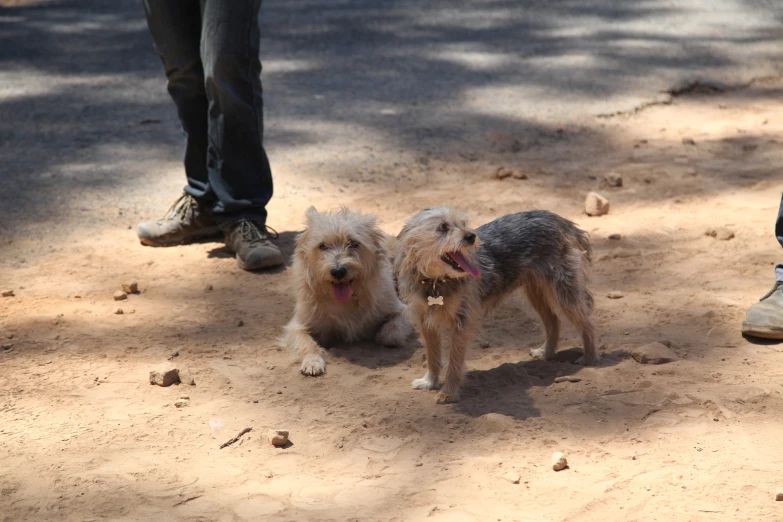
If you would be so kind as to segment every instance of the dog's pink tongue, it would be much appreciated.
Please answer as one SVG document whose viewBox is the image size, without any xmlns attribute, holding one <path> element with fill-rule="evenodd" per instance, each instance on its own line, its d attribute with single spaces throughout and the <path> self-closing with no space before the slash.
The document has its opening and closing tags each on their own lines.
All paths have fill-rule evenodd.
<svg viewBox="0 0 783 522">
<path fill-rule="evenodd" d="M 335 282 L 332 286 L 332 293 L 335 300 L 342 303 L 350 299 L 351 295 L 351 291 L 349 283 L 345 282 Z"/>
<path fill-rule="evenodd" d="M 461 252 L 457 251 L 448 254 L 451 259 L 455 262 L 469 275 L 477 279 L 480 275 L 480 272 L 478 268 L 469 262 Z"/>
</svg>

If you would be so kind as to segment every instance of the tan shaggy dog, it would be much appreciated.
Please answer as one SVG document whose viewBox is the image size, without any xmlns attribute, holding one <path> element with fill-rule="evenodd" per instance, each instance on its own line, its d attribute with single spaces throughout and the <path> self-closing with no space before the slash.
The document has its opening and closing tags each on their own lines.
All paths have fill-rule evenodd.
<svg viewBox="0 0 783 522">
<path fill-rule="evenodd" d="M 379 228 L 375 217 L 343 208 L 334 213 L 319 213 L 311 206 L 306 212 L 306 228 L 297 238 L 292 270 L 296 286 L 297 299 L 293 318 L 286 326 L 280 342 L 302 361 L 300 371 L 306 375 L 316 376 L 325 373 L 324 345 L 373 340 L 382 345 L 399 346 L 404 344 L 413 331 L 404 306 L 396 294 L 386 236 Z"/>
<path fill-rule="evenodd" d="M 517 289 L 523 289 L 533 307 L 540 316 L 546 332 L 546 341 L 543 347 L 531 350 L 531 356 L 551 359 L 555 354 L 559 336 L 559 321 L 556 311 L 560 311 L 581 331 L 584 347 L 583 363 L 590 364 L 596 359 L 594 327 L 590 317 L 594 300 L 586 286 L 591 250 L 587 234 L 568 220 L 547 211 L 531 211 L 505 215 L 474 230 L 468 227 L 465 216 L 459 211 L 445 207 L 422 210 L 407 222 L 398 237 L 395 267 L 400 295 L 420 327 L 426 350 L 427 374 L 412 382 L 414 389 L 440 389 L 441 351 L 441 334 L 449 329 L 451 343 L 444 385 L 438 395 L 437 403 L 457 402 L 463 377 L 466 350 L 483 315 Z"/>
</svg>

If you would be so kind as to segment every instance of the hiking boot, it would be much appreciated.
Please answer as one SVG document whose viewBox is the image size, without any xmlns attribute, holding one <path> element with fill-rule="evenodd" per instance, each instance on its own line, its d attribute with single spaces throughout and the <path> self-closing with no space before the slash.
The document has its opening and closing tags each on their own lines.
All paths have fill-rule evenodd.
<svg viewBox="0 0 783 522">
<path fill-rule="evenodd" d="M 150 246 L 168 246 L 186 243 L 198 239 L 221 234 L 213 219 L 211 209 L 206 205 L 199 203 L 195 198 L 188 194 L 183 194 L 172 206 L 163 218 L 158 220 L 140 223 L 137 227 L 137 234 L 142 244 Z"/>
<path fill-rule="evenodd" d="M 745 321 L 743 321 L 741 330 L 743 334 L 750 336 L 769 339 L 783 339 L 783 281 L 777 281 L 773 287 L 759 302 L 752 305 L 747 311 Z"/>
<path fill-rule="evenodd" d="M 245 270 L 257 270 L 279 266 L 284 263 L 283 257 L 280 251 L 270 240 L 279 238 L 278 234 L 272 229 L 265 226 L 258 227 L 253 221 L 243 219 L 233 224 L 225 233 L 226 243 L 236 254 L 236 259 L 238 267 Z"/>
</svg>

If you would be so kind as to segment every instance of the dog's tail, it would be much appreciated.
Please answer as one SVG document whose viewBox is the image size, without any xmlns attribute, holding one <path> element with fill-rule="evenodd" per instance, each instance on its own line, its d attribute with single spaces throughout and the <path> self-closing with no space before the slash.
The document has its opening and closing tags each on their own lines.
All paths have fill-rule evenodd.
<svg viewBox="0 0 783 522">
<path fill-rule="evenodd" d="M 575 246 L 581 251 L 588 265 L 592 265 L 592 248 L 590 242 L 589 234 L 587 232 L 576 227 L 575 228 L 575 232 L 574 239 L 576 244 Z"/>
<path fill-rule="evenodd" d="M 587 287 L 587 283 L 589 280 L 589 270 L 592 263 L 592 249 L 589 236 L 587 232 L 574 226 L 574 234 L 573 239 L 575 248 L 579 250 L 581 254 L 581 261 L 582 279 L 584 282 L 583 296 L 589 310 L 592 311 L 594 301 L 591 293 Z"/>
</svg>

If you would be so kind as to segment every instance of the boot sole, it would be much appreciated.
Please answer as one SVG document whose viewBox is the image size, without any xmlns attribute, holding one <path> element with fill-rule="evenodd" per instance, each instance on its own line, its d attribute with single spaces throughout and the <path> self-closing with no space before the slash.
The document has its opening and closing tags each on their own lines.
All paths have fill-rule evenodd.
<svg viewBox="0 0 783 522">
<path fill-rule="evenodd" d="M 749 323 L 743 321 L 741 329 L 742 333 L 749 336 L 767 339 L 783 340 L 783 328 L 779 327 L 773 327 L 749 324 Z"/>
<path fill-rule="evenodd" d="M 213 237 L 223 236 L 223 232 L 217 227 L 206 227 L 179 239 L 161 240 L 155 240 L 148 238 L 139 238 L 141 244 L 146 246 L 157 247 L 164 247 L 181 245 L 190 243 L 202 239 Z"/>
<path fill-rule="evenodd" d="M 236 260 L 237 266 L 241 269 L 248 271 L 253 271 L 267 269 L 276 267 L 284 265 L 284 261 L 263 264 L 258 266 L 249 266 L 237 257 Z"/>
</svg>

